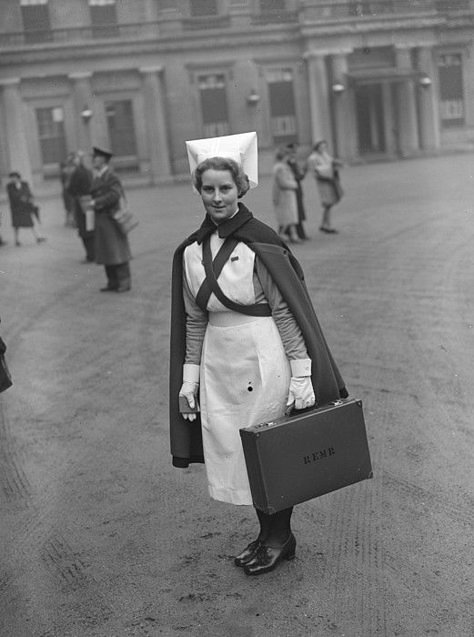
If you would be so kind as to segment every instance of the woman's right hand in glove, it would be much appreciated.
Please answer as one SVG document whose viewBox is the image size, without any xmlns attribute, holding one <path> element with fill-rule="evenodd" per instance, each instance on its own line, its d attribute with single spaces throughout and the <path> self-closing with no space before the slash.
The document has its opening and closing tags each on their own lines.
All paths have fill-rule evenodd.
<svg viewBox="0 0 474 637">
<path fill-rule="evenodd" d="M 196 419 L 196 415 L 195 411 L 198 410 L 198 396 L 199 384 L 194 382 L 184 381 L 179 392 L 179 398 L 183 397 L 186 401 L 189 407 L 189 411 L 186 411 L 186 406 L 180 408 L 181 413 L 184 418 L 193 421 Z"/>
<path fill-rule="evenodd" d="M 200 373 L 200 369 L 199 365 L 189 363 L 183 364 L 183 383 L 179 392 L 180 406 L 180 411 L 183 417 L 184 418 L 190 421 L 194 421 L 196 418 L 196 411 L 199 411 L 198 398 Z M 187 409 L 186 402 L 189 407 L 189 412 Z M 183 400 L 186 403 L 183 405 Z"/>
</svg>

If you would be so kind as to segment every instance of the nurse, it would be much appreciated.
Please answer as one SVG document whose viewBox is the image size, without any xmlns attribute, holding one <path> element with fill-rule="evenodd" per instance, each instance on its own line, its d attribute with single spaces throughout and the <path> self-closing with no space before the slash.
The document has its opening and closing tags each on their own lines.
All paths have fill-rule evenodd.
<svg viewBox="0 0 474 637">
<path fill-rule="evenodd" d="M 194 188 L 200 194 L 205 213 L 203 224 L 176 251 L 173 263 L 170 397 L 171 443 L 174 466 L 187 467 L 190 462 L 205 461 L 210 496 L 217 500 L 238 505 L 253 505 L 239 429 L 278 418 L 291 406 L 300 409 L 339 398 L 344 387 L 316 320 L 312 330 L 305 325 L 306 337 L 297 320 L 308 323 L 308 296 L 302 280 L 301 269 L 287 247 L 270 227 L 257 220 L 240 200 L 257 182 L 257 141 L 255 132 L 187 142 Z M 257 536 L 233 561 L 249 575 L 258 575 L 271 571 L 284 559 L 294 559 L 296 543 L 290 524 L 292 512 L 290 508 L 271 515 L 256 509 L 260 529 Z M 319 357 L 316 370 L 331 379 L 321 378 L 315 397 L 312 375 L 312 358 L 309 349 Z"/>
</svg>

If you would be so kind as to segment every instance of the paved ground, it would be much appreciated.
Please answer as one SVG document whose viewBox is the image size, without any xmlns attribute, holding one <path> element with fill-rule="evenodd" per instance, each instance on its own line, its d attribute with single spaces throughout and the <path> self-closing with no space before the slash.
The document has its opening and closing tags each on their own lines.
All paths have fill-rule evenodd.
<svg viewBox="0 0 474 637">
<path fill-rule="evenodd" d="M 167 376 L 170 260 L 174 246 L 202 217 L 199 201 L 186 185 L 131 191 L 129 199 L 143 221 L 133 236 L 133 291 L 127 295 L 102 295 L 97 290 L 104 283 L 101 267 L 81 265 L 82 248 L 73 230 L 65 228 L 58 201 L 43 201 L 43 217 L 49 239 L 46 245 L 34 245 L 25 233 L 23 248 L 8 246 L 0 249 L 1 332 L 9 346 L 8 357 L 16 385 L 0 397 L 0 636 L 5 637 L 112 637 L 147 636 L 238 637 L 413 636 L 473 637 L 474 627 L 473 550 L 474 495 L 473 396 L 474 303 L 473 286 L 474 188 L 471 155 L 345 168 L 346 197 L 334 214 L 339 236 L 322 236 L 317 230 L 319 211 L 312 181 L 305 182 L 311 241 L 296 248 L 326 335 L 352 394 L 364 402 L 376 478 L 298 506 L 294 518 L 298 559 L 261 578 L 248 578 L 232 565 L 231 556 L 252 537 L 255 527 L 252 511 L 208 500 L 202 466 L 178 471 L 170 465 L 167 431 Z M 272 224 L 269 182 L 267 178 L 246 202 Z"/>
</svg>

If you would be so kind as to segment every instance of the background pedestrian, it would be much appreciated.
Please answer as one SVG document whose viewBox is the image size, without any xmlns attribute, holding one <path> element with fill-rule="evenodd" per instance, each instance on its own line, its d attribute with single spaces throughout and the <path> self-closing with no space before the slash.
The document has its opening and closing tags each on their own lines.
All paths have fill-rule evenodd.
<svg viewBox="0 0 474 637">
<path fill-rule="evenodd" d="M 298 214 L 296 192 L 298 188 L 298 184 L 288 162 L 290 154 L 289 148 L 278 148 L 275 154 L 275 162 L 273 167 L 272 196 L 273 205 L 278 227 L 278 232 L 281 238 L 292 243 L 300 243 L 301 239 L 298 236 L 296 228 L 298 223 Z"/>
<path fill-rule="evenodd" d="M 330 155 L 328 151 L 328 146 L 326 140 L 322 140 L 315 144 L 312 151 L 307 160 L 307 169 L 315 178 L 323 210 L 321 223 L 319 230 L 326 233 L 333 234 L 338 232 L 332 227 L 331 220 L 331 211 L 333 206 L 339 202 L 343 194 L 339 176 L 339 168 L 343 163 Z"/>
<path fill-rule="evenodd" d="M 15 245 L 20 247 L 19 234 L 19 228 L 30 228 L 37 242 L 40 243 L 46 240 L 41 231 L 41 225 L 39 217 L 39 207 L 35 205 L 34 198 L 29 185 L 26 181 L 22 180 L 20 173 L 16 171 L 12 171 L 9 175 L 10 180 L 7 185 L 7 191 L 10 207 L 15 240 Z"/>
<path fill-rule="evenodd" d="M 71 176 L 75 168 L 75 153 L 69 153 L 66 159 L 60 163 L 60 176 L 62 197 L 65 213 L 65 225 L 69 227 L 75 227 L 74 202 L 69 190 L 69 185 Z"/>
<path fill-rule="evenodd" d="M 104 292 L 113 291 L 121 293 L 131 290 L 131 275 L 129 263 L 131 257 L 128 239 L 120 230 L 113 218 L 113 214 L 119 209 L 120 199 L 123 195 L 123 188 L 119 178 L 109 165 L 112 155 L 111 151 L 94 146 L 92 160 L 94 170 L 90 193 L 91 197 L 90 205 L 95 212 L 94 246 L 96 263 L 104 265 L 107 282 L 106 286 L 100 289 Z"/>
<path fill-rule="evenodd" d="M 304 195 L 302 186 L 302 182 L 306 174 L 306 163 L 302 166 L 298 160 L 298 145 L 295 143 L 291 143 L 286 146 L 289 152 L 287 162 L 291 169 L 295 178 L 297 185 L 296 194 L 298 218 L 298 222 L 296 226 L 296 231 L 299 238 L 306 241 L 308 238 L 304 228 L 304 222 L 306 219 L 306 214 L 304 204 Z"/>
<path fill-rule="evenodd" d="M 74 214 L 75 224 L 77 228 L 78 234 L 82 241 L 86 252 L 85 263 L 94 262 L 95 258 L 94 243 L 94 229 L 87 226 L 86 212 L 81 201 L 82 197 L 90 196 L 92 181 L 92 171 L 84 165 L 84 153 L 81 151 L 77 151 L 74 156 L 74 169 L 69 178 L 68 191 L 69 195 L 72 199 Z"/>
</svg>

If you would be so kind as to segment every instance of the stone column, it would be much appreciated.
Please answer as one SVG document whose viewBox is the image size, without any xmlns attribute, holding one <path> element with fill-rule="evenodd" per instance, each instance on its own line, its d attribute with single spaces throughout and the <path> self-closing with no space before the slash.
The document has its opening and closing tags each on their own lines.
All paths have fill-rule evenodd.
<svg viewBox="0 0 474 637">
<path fill-rule="evenodd" d="M 31 184 L 32 182 L 32 170 L 31 159 L 28 150 L 27 132 L 26 129 L 27 125 L 23 117 L 24 108 L 19 89 L 20 79 L 16 78 L 0 80 L 0 86 L 2 89 L 2 94 L 5 117 L 5 138 L 7 150 L 8 170 L 16 170 L 20 172 L 23 178 Z"/>
<path fill-rule="evenodd" d="M 438 102 L 436 98 L 434 79 L 436 75 L 431 47 L 420 47 L 418 50 L 418 58 L 419 70 L 426 74 L 431 80 L 432 84 L 425 86 L 419 85 L 418 92 L 419 118 L 420 144 L 423 150 L 434 150 L 440 148 L 440 132 Z"/>
<path fill-rule="evenodd" d="M 162 84 L 162 78 L 163 66 L 154 67 L 140 68 L 140 72 L 142 76 L 146 129 L 148 144 L 148 149 L 151 172 L 151 182 L 156 183 L 171 176 L 170 150 L 168 141 L 165 108 L 164 94 Z"/>
<path fill-rule="evenodd" d="M 313 143 L 322 139 L 331 140 L 331 122 L 329 108 L 329 93 L 327 73 L 324 54 L 318 54 L 310 52 L 305 56 L 307 61 L 311 124 L 312 138 Z"/>
<path fill-rule="evenodd" d="M 419 148 L 416 105 L 415 87 L 413 79 L 408 78 L 399 84 L 398 96 L 399 132 L 399 141 L 400 151 L 402 156 L 409 156 L 415 154 Z M 411 49 L 407 48 L 396 48 L 396 55 L 397 67 L 401 69 L 408 69 L 413 70 L 411 59 Z"/>
<path fill-rule="evenodd" d="M 396 124 L 394 124 L 394 119 L 396 115 L 396 110 L 394 107 L 392 97 L 392 84 L 388 82 L 384 82 L 382 85 L 382 94 L 384 118 L 384 126 L 385 146 L 386 154 L 390 157 L 396 157 L 398 154 L 398 139 L 396 139 L 395 132 L 398 128 Z"/>
<path fill-rule="evenodd" d="M 338 157 L 346 159 L 351 157 L 353 149 L 356 145 L 354 140 L 355 130 L 351 125 L 349 107 L 349 93 L 346 79 L 346 75 L 348 70 L 347 57 L 347 53 L 339 53 L 331 56 L 332 75 L 333 83 L 339 83 L 345 88 L 340 92 L 333 92 L 333 108 L 335 147 L 333 150 Z"/>
<path fill-rule="evenodd" d="M 87 151 L 92 147 L 92 137 L 91 128 L 93 124 L 92 120 L 93 116 L 94 99 L 92 91 L 91 82 L 92 73 L 88 72 L 75 72 L 68 76 L 73 85 L 73 96 L 75 129 L 75 148 Z M 92 110 L 92 117 L 85 120 L 81 114 L 86 107 Z"/>
</svg>

